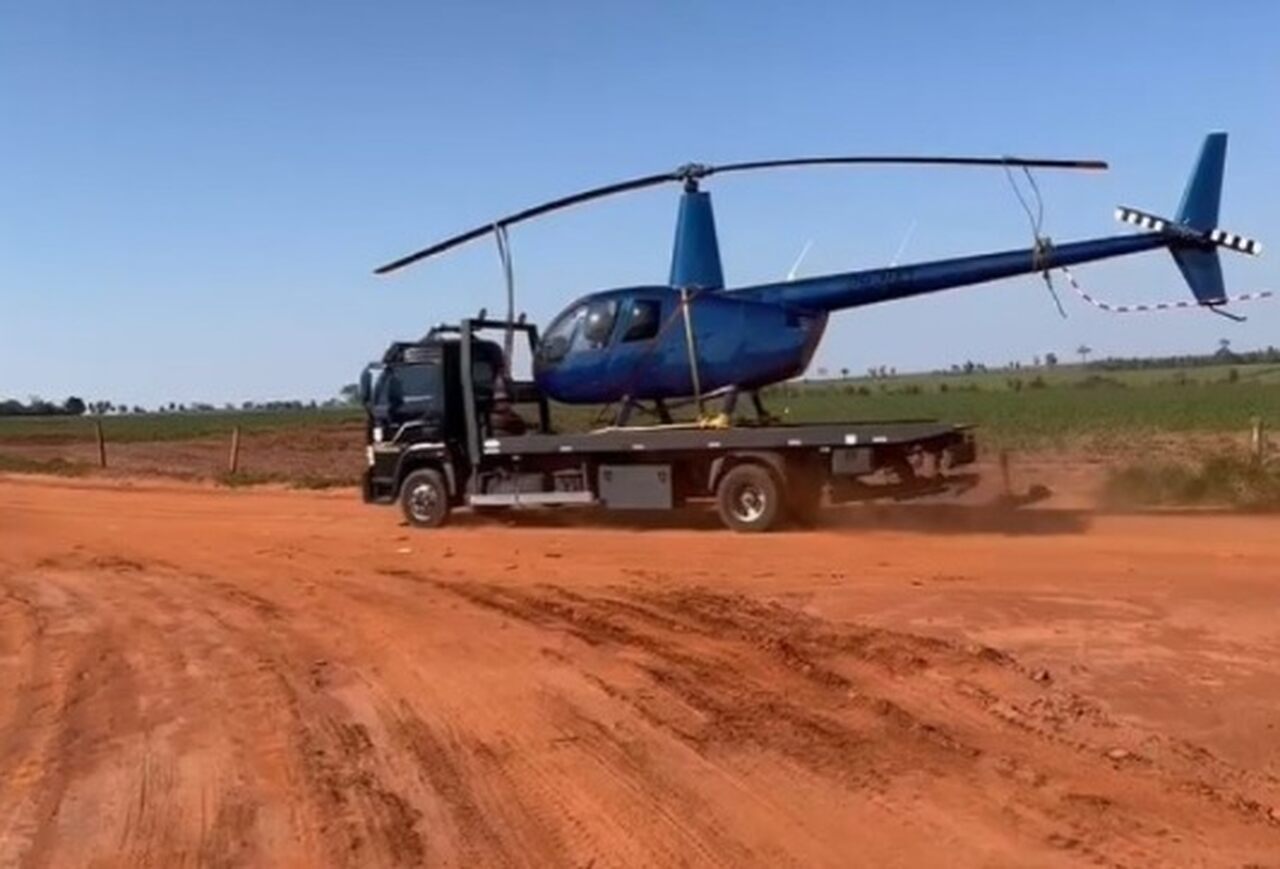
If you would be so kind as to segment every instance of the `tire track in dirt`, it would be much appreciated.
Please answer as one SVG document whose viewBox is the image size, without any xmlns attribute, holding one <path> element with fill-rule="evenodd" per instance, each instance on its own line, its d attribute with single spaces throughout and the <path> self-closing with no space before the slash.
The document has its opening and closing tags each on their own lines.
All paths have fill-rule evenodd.
<svg viewBox="0 0 1280 869">
<path fill-rule="evenodd" d="M 1188 853 L 1189 842 L 1178 826 L 1130 806 L 1166 804 L 1193 829 L 1211 823 L 1248 830 L 1251 838 L 1280 844 L 1280 836 L 1261 794 L 1273 800 L 1280 791 L 1274 779 L 1230 768 L 1159 734 L 1135 734 L 1086 699 L 1040 684 L 1033 673 L 999 650 L 854 625 L 834 626 L 776 605 L 700 589 L 655 590 L 624 586 L 595 597 L 553 586 L 523 587 L 434 580 L 435 585 L 479 607 L 628 656 L 634 672 L 629 680 L 606 679 L 587 671 L 583 676 L 609 697 L 632 707 L 640 718 L 707 755 L 735 756 L 767 751 L 832 781 L 927 829 L 931 823 L 917 813 L 900 782 L 926 775 L 943 782 L 959 779 L 974 784 L 977 807 L 950 806 L 979 824 L 1014 817 L 1017 836 L 1034 838 L 1045 847 L 1101 865 L 1152 864 Z M 1134 749 L 1108 748 L 1125 742 Z"/>
<path fill-rule="evenodd" d="M 306 862 L 416 864 L 424 854 L 410 802 L 380 781 L 368 734 L 332 698 L 297 678 L 306 665 L 288 655 L 286 634 L 281 611 L 263 597 L 204 578 L 144 570 L 142 565 L 110 565 L 69 558 L 60 566 L 48 565 L 25 582 L 65 590 L 92 584 L 100 608 L 86 616 L 96 627 L 70 656 L 68 673 L 49 668 L 32 682 L 61 686 L 62 696 L 51 716 L 53 733 L 25 762 L 41 772 L 31 789 L 40 795 L 29 825 L 34 828 L 22 850 L 33 863 L 75 853 L 68 817 L 79 803 L 102 813 L 94 822 L 117 829 L 115 849 L 131 863 L 165 862 L 198 853 L 203 863 L 232 863 L 254 858 L 260 814 L 274 799 L 292 807 L 292 831 L 277 830 L 269 839 L 301 839 Z M 201 794 L 201 818 L 173 816 L 168 808 L 181 750 L 171 742 L 192 739 L 212 741 L 234 758 L 232 767 L 192 770 L 205 789 L 216 794 L 212 808 Z M 94 780 L 108 748 L 128 762 L 114 771 L 115 790 L 130 794 L 128 800 L 112 800 Z M 162 699 L 145 723 L 128 706 L 143 695 Z M 274 768 L 284 778 L 265 791 L 254 771 Z M 126 656 L 142 656 L 150 666 L 144 680 L 131 670 Z M 201 695 L 202 684 L 232 686 L 215 696 Z M 200 681 L 191 680 L 187 666 L 199 657 Z M 156 626 L 179 627 L 175 636 L 159 637 Z M 77 791 L 67 792 L 72 774 L 80 785 Z M 108 582 L 113 575 L 128 574 L 125 582 Z M 317 659 L 308 651 L 301 656 L 307 664 Z M 300 778 L 308 784 L 300 789 L 289 784 Z"/>
</svg>

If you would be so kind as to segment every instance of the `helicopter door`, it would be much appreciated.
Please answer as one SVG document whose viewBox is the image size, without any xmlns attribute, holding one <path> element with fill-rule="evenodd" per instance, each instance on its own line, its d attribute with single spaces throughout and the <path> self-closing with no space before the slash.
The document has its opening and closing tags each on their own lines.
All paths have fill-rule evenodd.
<svg viewBox="0 0 1280 869">
<path fill-rule="evenodd" d="M 656 365 L 661 357 L 655 342 L 662 330 L 663 304 L 660 298 L 640 296 L 633 296 L 623 300 L 619 308 L 616 336 L 610 348 L 608 374 L 610 380 L 623 385 L 627 392 L 638 391 L 646 377 L 646 361 L 651 366 Z"/>
<path fill-rule="evenodd" d="M 573 351 L 596 350 L 603 349 L 609 344 L 617 318 L 618 310 L 618 301 L 613 298 L 594 301 L 587 305 L 581 328 L 573 347 Z"/>
<path fill-rule="evenodd" d="M 619 344 L 633 344 L 650 341 L 655 338 L 660 330 L 662 305 L 659 299 L 632 298 L 626 306 L 626 316 L 619 340 Z"/>
</svg>

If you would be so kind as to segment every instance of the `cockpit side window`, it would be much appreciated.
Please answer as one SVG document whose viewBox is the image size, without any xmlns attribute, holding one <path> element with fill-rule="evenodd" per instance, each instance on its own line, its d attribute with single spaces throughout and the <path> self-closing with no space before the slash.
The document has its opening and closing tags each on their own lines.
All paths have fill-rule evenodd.
<svg viewBox="0 0 1280 869">
<path fill-rule="evenodd" d="M 651 299 L 636 299 L 629 302 L 629 317 L 626 330 L 622 338 L 622 342 L 629 342 L 647 340 L 654 338 L 659 330 L 660 311 L 661 305 L 659 301 Z"/>
<path fill-rule="evenodd" d="M 587 306 L 581 305 L 566 313 L 552 324 L 540 342 L 538 354 L 542 362 L 553 364 L 560 361 L 568 352 L 587 313 Z"/>
<path fill-rule="evenodd" d="M 600 349 L 608 344 L 617 315 L 618 303 L 615 299 L 593 301 L 587 306 L 579 339 L 574 346 L 578 349 Z"/>
</svg>

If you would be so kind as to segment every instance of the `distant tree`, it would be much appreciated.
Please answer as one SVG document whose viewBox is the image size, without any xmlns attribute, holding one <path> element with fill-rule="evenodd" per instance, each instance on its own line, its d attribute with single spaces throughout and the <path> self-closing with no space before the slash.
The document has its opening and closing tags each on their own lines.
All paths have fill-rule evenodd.
<svg viewBox="0 0 1280 869">
<path fill-rule="evenodd" d="M 1085 344 L 1081 344 L 1076 350 L 1077 354 L 1080 356 L 1082 365 L 1088 364 L 1087 363 L 1089 356 L 1094 350 Z"/>
<path fill-rule="evenodd" d="M 63 405 L 63 409 L 66 414 L 76 416 L 83 415 L 86 411 L 86 404 L 80 397 L 72 396 L 67 398 Z"/>
<path fill-rule="evenodd" d="M 350 405 L 358 405 L 360 402 L 360 386 L 356 383 L 351 383 L 343 386 L 339 389 L 338 394 L 343 403 Z"/>
<path fill-rule="evenodd" d="M 849 376 L 849 369 L 846 367 L 842 367 L 840 370 L 841 378 L 847 380 Z"/>
<path fill-rule="evenodd" d="M 1044 363 L 1047 367 L 1052 368 L 1056 367 L 1059 361 L 1056 353 L 1049 352 L 1044 355 Z"/>
</svg>

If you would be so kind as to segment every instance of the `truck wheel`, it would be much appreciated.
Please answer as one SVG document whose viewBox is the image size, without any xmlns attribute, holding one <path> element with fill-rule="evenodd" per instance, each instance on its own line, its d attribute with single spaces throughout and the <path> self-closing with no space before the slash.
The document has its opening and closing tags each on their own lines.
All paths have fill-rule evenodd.
<svg viewBox="0 0 1280 869">
<path fill-rule="evenodd" d="M 717 507 L 721 519 L 725 526 L 735 531 L 749 533 L 766 531 L 773 527 L 780 513 L 781 493 L 779 485 L 769 470 L 759 464 L 741 464 L 732 468 L 721 478 L 716 490 Z"/>
<path fill-rule="evenodd" d="M 417 527 L 430 528 L 439 527 L 447 521 L 450 509 L 448 490 L 444 479 L 440 472 L 430 468 L 415 470 L 407 476 L 402 484 L 400 500 L 403 513 L 409 523 Z"/>
</svg>

